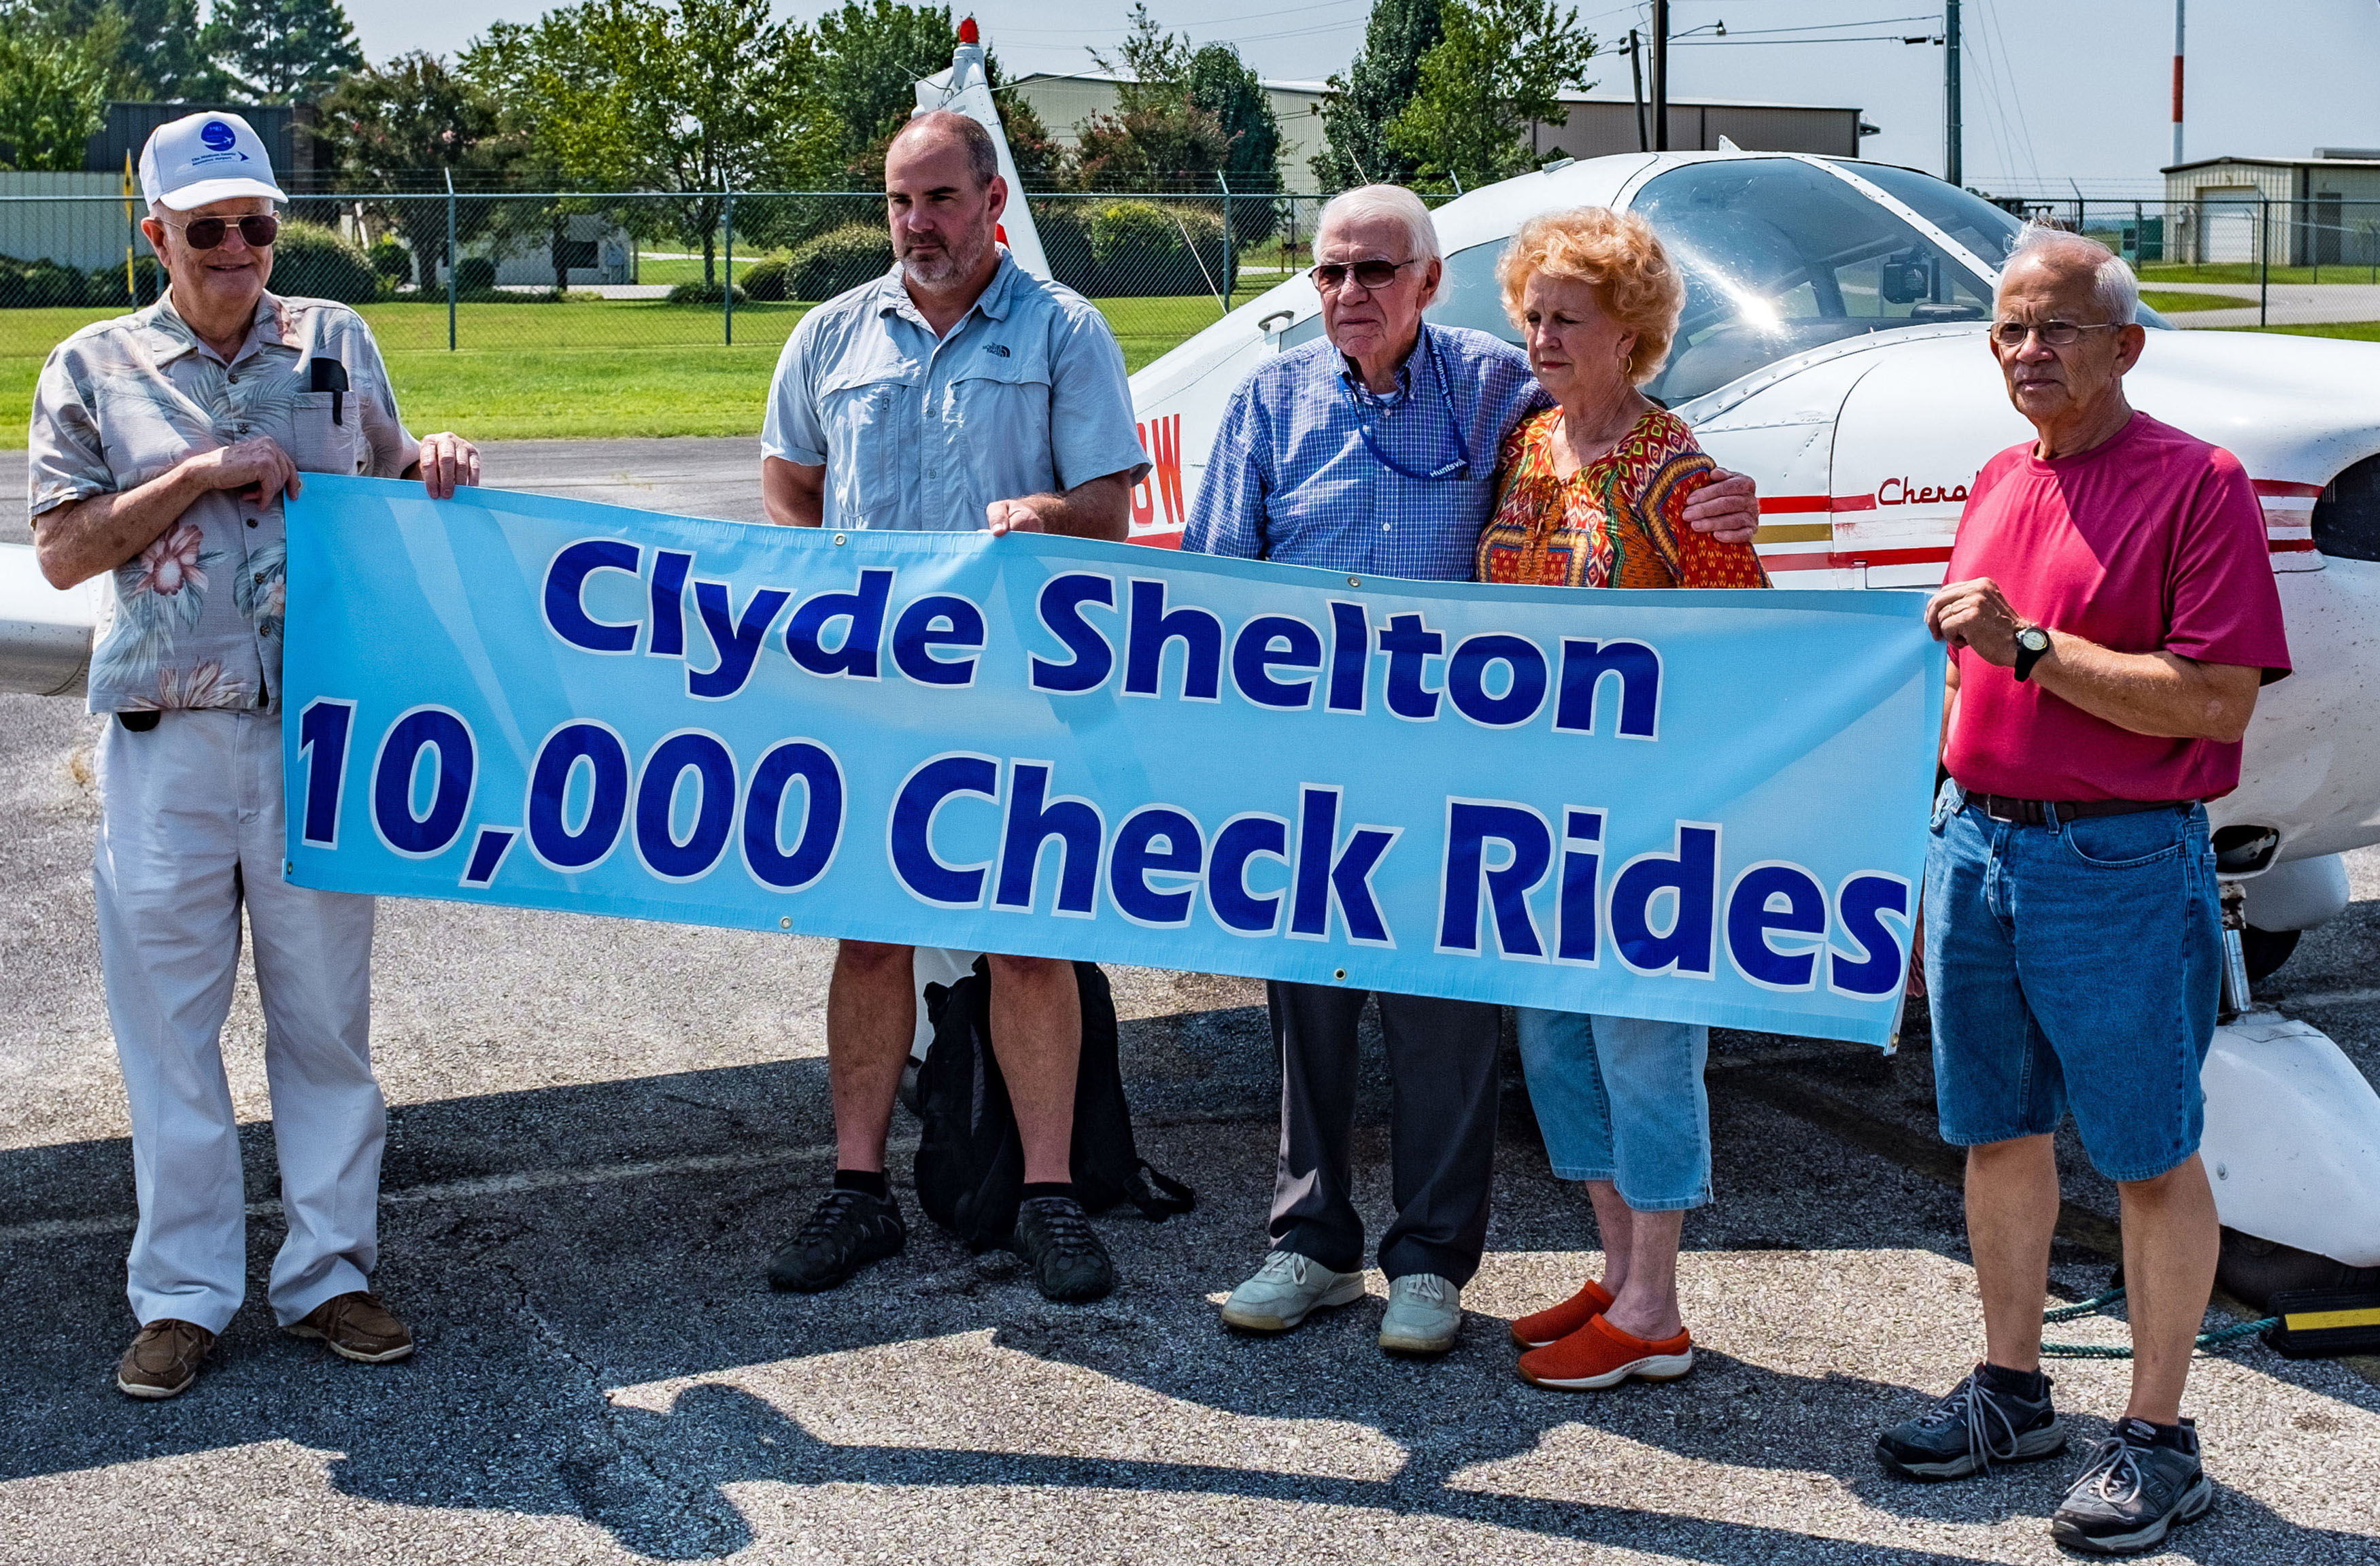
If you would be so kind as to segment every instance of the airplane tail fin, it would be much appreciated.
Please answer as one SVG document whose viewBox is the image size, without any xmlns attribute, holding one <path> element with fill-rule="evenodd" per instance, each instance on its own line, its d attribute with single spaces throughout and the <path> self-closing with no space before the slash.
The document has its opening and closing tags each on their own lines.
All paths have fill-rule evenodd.
<svg viewBox="0 0 2380 1566">
<path fill-rule="evenodd" d="M 976 21 L 971 15 L 962 21 L 951 67 L 916 83 L 917 115 L 944 109 L 963 114 L 983 124 L 991 134 L 998 154 L 999 171 L 1011 190 L 1011 200 L 1002 219 L 1000 237 L 1019 266 L 1044 280 L 1052 275 L 1026 202 L 985 73 L 985 61 Z"/>
</svg>

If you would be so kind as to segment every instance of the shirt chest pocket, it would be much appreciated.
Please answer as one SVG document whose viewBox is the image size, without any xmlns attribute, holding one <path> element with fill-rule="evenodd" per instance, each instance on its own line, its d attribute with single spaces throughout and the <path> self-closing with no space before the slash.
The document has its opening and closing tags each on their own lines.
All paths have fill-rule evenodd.
<svg viewBox="0 0 2380 1566">
<path fill-rule="evenodd" d="M 342 393 L 307 392 L 297 395 L 288 407 L 286 427 L 278 439 L 300 472 L 353 475 L 362 471 L 369 448 L 363 435 L 358 394 L 352 390 Z"/>
<path fill-rule="evenodd" d="M 1047 358 L 1028 346 L 989 344 L 968 354 L 949 374 L 946 408 L 941 409 L 941 434 L 946 442 L 969 446 L 987 441 L 1046 451 L 1050 448 L 1052 380 Z"/>
<path fill-rule="evenodd" d="M 828 492 L 833 506 L 826 520 L 830 526 L 884 528 L 897 526 L 905 476 L 914 469 L 917 455 L 911 449 L 917 392 L 915 368 L 893 364 L 853 372 L 827 381 L 819 396 L 828 439 Z"/>
</svg>

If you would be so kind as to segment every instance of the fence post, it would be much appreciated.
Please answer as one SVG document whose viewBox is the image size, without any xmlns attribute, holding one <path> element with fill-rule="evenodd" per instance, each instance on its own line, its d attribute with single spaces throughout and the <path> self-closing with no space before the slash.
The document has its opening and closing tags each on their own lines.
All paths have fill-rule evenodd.
<svg viewBox="0 0 2380 1566">
<path fill-rule="evenodd" d="M 456 349 L 456 306 L 459 261 L 457 243 L 456 202 L 450 169 L 443 171 L 446 192 L 446 242 L 447 297 L 449 320 L 449 351 Z"/>
<path fill-rule="evenodd" d="M 732 189 L 723 186 L 724 264 L 722 292 L 725 346 L 733 346 L 734 249 L 733 225 L 734 195 Z"/>
<path fill-rule="evenodd" d="M 2259 262 L 2259 328 L 2263 329 L 2268 325 L 2270 223 L 2269 213 L 2270 197 L 2260 197 L 2258 240 Z"/>
<path fill-rule="evenodd" d="M 1222 217 L 1225 243 L 1225 261 L 1226 273 L 1225 296 L 1221 301 L 1223 314 L 1228 316 L 1230 310 L 1230 297 L 1236 290 L 1237 247 L 1235 231 L 1232 225 L 1232 195 L 1221 171 L 1218 170 L 1215 175 L 1223 195 Z"/>
</svg>

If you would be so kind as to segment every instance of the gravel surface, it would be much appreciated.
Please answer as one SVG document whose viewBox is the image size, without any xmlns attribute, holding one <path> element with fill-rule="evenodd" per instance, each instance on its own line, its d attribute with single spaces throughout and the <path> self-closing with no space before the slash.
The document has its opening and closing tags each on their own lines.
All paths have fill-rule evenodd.
<svg viewBox="0 0 2380 1566">
<path fill-rule="evenodd" d="M 0 1562 L 934 1560 L 2050 1561 L 2044 1519 L 2074 1457 L 1940 1487 L 1889 1481 L 1872 1460 L 1873 1433 L 1953 1383 L 1980 1351 L 1973 1282 L 1932 1103 L 1922 1024 L 1891 1060 L 1843 1046 L 1721 1034 L 1712 1073 L 1719 1203 L 1689 1218 L 1681 1283 L 1703 1358 L 1684 1382 L 1585 1397 L 1534 1391 L 1514 1378 L 1503 1320 L 1566 1294 L 1600 1261 L 1580 1194 L 1552 1180 L 1509 1056 L 1495 1220 L 1460 1347 L 1435 1365 L 1388 1360 L 1370 1341 L 1384 1292 L 1270 1342 L 1221 1331 L 1213 1306 L 1258 1258 L 1275 1144 L 1275 1074 L 1257 986 L 1236 979 L 1120 969 L 1124 1068 L 1148 1159 L 1198 1188 L 1198 1211 L 1165 1223 L 1102 1219 L 1123 1286 L 1090 1307 L 1048 1305 L 1006 1256 L 971 1256 L 919 1220 L 905 1177 L 915 1123 L 895 1117 L 895 1183 L 916 1225 L 907 1253 L 825 1297 L 772 1295 L 759 1273 L 832 1168 L 822 1051 L 823 943 L 620 921 L 385 901 L 376 957 L 376 1046 L 393 1111 L 377 1288 L 415 1324 L 421 1352 L 395 1367 L 353 1366 L 273 1331 L 261 1295 L 279 1224 L 255 991 L 244 977 L 225 1041 L 253 1201 L 250 1299 L 191 1394 L 139 1406 L 113 1392 L 108 1374 L 132 1327 L 122 1289 L 133 1195 L 122 1097 L 99 989 L 88 877 L 91 723 L 67 702 L 0 698 L 0 1302 L 11 1354 L 0 1367 Z M 2191 1397 L 2221 1499 L 2167 1559 L 2225 1562 L 2380 1562 L 2380 1391 L 2364 1366 L 2286 1361 L 2253 1344 L 2199 1363 Z M 749 443 L 677 441 L 507 446 L 492 477 L 670 509 L 733 515 Z M 2354 860 L 2356 904 L 2276 975 L 2268 998 L 2325 1027 L 2380 1078 L 2380 852 Z M 2070 1148 L 2058 1285 L 2077 1298 L 2105 1282 L 2113 1200 Z M 2121 1410 L 2124 1366 L 2073 1360 L 2054 1371 L 2079 1444 Z M 1361 1104 L 1365 1208 L 1384 1221 L 1387 1082 L 1374 1045 Z M 2116 1341 L 2118 1322 L 2082 1322 L 2070 1336 Z M 613 472 L 668 475 L 640 490 Z"/>
</svg>

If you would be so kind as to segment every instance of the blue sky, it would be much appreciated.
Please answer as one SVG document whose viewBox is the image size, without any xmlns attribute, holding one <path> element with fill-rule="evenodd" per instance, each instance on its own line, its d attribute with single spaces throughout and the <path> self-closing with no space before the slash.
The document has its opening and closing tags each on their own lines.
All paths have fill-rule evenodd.
<svg viewBox="0 0 2380 1566">
<path fill-rule="evenodd" d="M 2152 194 L 2168 150 L 2172 0 L 1964 0 L 1967 180 L 1986 188 L 2061 190 L 2076 179 L 2086 194 Z M 2196 0 L 2190 21 L 2188 155 L 2239 153 L 2301 155 L 2318 146 L 2380 146 L 2380 4 L 2373 0 L 2265 0 L 2255 6 Z M 1823 23 L 1843 38 L 1937 31 L 1941 0 L 1673 0 L 1673 29 L 1682 32 L 1724 19 L 1733 42 L 1707 47 L 1697 38 L 1674 48 L 1674 94 L 1860 106 L 1884 132 L 1867 141 L 1866 155 L 1940 172 L 1942 50 L 1889 41 L 1755 44 L 1750 39 Z M 1232 42 L 1262 75 L 1318 79 L 1342 67 L 1359 45 L 1369 0 L 1264 7 L 1258 0 L 1154 0 L 1158 18 L 1197 42 Z M 1119 38 L 1130 0 L 1079 0 L 1054 10 L 1043 0 L 980 0 L 976 8 L 990 41 L 1013 70 L 1068 70 L 1087 67 L 1086 48 Z M 367 52 L 375 60 L 416 47 L 449 54 L 492 18 L 531 19 L 546 6 L 528 0 L 353 0 L 348 6 Z M 1581 0 L 1580 18 L 1607 41 L 1645 26 L 1649 6 Z M 1605 90 L 1628 90 L 1624 56 L 1591 66 Z M 810 0 L 783 7 L 805 18 L 827 7 Z"/>
</svg>

